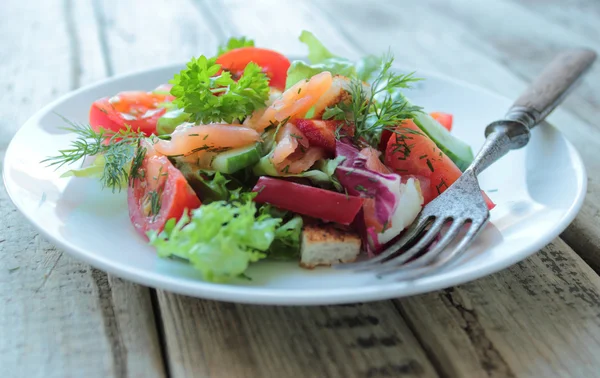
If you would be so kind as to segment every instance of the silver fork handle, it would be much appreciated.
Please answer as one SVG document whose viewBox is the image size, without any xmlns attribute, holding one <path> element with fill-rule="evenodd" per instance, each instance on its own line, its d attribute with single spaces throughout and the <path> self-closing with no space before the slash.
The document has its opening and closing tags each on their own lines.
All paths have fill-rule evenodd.
<svg viewBox="0 0 600 378">
<path fill-rule="evenodd" d="M 560 53 L 522 94 L 511 107 L 503 120 L 496 121 L 487 126 L 485 131 L 486 141 L 474 160 L 467 170 L 471 170 L 477 175 L 511 150 L 521 148 L 528 143 L 530 136 L 530 129 L 544 120 L 562 101 L 578 80 L 589 68 L 596 58 L 596 52 L 586 49 L 575 49 Z"/>
</svg>

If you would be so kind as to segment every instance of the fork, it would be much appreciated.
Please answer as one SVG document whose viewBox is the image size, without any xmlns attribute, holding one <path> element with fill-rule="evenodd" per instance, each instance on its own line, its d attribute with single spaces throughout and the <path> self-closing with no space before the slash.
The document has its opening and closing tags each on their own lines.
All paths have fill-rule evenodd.
<svg viewBox="0 0 600 378">
<path fill-rule="evenodd" d="M 480 173 L 511 150 L 524 147 L 530 139 L 530 130 L 544 120 L 564 98 L 575 83 L 593 63 L 597 53 L 586 49 L 575 49 L 563 52 L 554 59 L 516 101 L 510 108 L 504 119 L 496 121 L 488 125 L 485 130 L 486 141 L 474 160 L 457 181 L 438 197 L 425 206 L 417 218 L 399 239 L 375 257 L 363 262 L 336 265 L 336 268 L 376 273 L 378 277 L 391 275 L 397 280 L 409 280 L 425 276 L 435 272 L 451 263 L 464 253 L 484 228 L 489 220 L 489 211 L 483 199 L 477 177 Z M 462 238 L 457 238 L 463 229 L 467 229 Z M 446 248 L 453 242 L 458 242 L 453 248 Z M 402 251 L 409 243 L 413 243 L 406 251 Z M 443 228 L 448 230 L 442 233 Z"/>
</svg>

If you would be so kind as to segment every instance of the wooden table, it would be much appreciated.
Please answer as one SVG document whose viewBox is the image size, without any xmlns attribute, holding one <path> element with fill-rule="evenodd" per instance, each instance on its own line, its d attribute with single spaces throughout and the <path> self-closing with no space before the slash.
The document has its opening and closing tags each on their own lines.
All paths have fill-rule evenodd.
<svg viewBox="0 0 600 378">
<path fill-rule="evenodd" d="M 600 64 L 596 65 L 579 88 L 549 119 L 576 145 L 588 168 L 589 186 L 584 208 L 568 230 L 537 254 L 497 274 L 458 287 L 409 298 L 357 305 L 295 308 L 239 305 L 190 298 L 129 283 L 82 263 L 56 249 L 32 229 L 1 190 L 0 273 L 0 377 L 396 377 L 400 376 L 587 377 L 600 376 L 600 259 Z M 402 65 L 442 72 L 514 98 L 551 58 L 563 48 L 582 45 L 600 52 L 600 3 L 596 0 L 397 1 L 289 0 L 276 1 L 224 0 L 213 1 L 55 0 L 2 0 L 0 7 L 0 140 L 2 152 L 20 125 L 44 104 L 78 87 L 124 72 L 185 60 L 194 55 L 213 52 L 229 35 L 249 35 L 260 45 L 296 55 L 306 52 L 296 38 L 302 29 L 311 30 L 338 54 L 350 57 L 391 50 Z"/>
</svg>

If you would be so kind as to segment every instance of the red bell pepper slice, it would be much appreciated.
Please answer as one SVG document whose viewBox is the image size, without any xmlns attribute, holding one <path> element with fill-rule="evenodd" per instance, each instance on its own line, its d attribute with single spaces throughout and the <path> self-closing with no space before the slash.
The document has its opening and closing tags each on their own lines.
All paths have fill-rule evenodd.
<svg viewBox="0 0 600 378">
<path fill-rule="evenodd" d="M 324 220 L 338 223 L 348 225 L 352 222 L 363 205 L 364 199 L 314 187 L 283 180 L 263 176 L 259 178 L 258 183 L 254 186 L 253 191 L 258 193 L 254 200 L 259 203 L 269 203 L 282 209 L 291 211 L 300 214 Z"/>
</svg>

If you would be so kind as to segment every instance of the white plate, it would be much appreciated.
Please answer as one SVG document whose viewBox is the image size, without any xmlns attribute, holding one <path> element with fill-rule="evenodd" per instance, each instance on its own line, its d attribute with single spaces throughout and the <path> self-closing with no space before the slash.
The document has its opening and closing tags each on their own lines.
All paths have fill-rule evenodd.
<svg viewBox="0 0 600 378">
<path fill-rule="evenodd" d="M 296 262 L 275 262 L 265 261 L 254 264 L 247 273 L 253 280 L 240 280 L 227 284 L 215 284 L 202 281 L 197 272 L 183 262 L 157 258 L 154 252 L 135 232 L 128 219 L 125 193 L 114 194 L 101 190 L 99 183 L 90 179 L 60 179 L 63 170 L 57 172 L 40 164 L 41 160 L 67 146 L 73 137 L 58 128 L 64 124 L 57 114 L 78 122 L 87 122 L 88 109 L 95 99 L 125 90 L 153 88 L 169 79 L 182 66 L 173 65 L 113 78 L 73 92 L 47 106 L 32 117 L 17 133 L 6 152 L 4 167 L 4 181 L 11 199 L 22 213 L 47 237 L 66 251 L 98 268 L 141 284 L 198 297 L 235 302 L 290 305 L 329 304 L 379 300 L 416 294 L 456 285 L 493 273 L 519 261 L 540 249 L 557 236 L 573 219 L 581 206 L 586 189 L 586 176 L 584 167 L 575 149 L 557 130 L 548 125 L 537 127 L 527 148 L 512 152 L 491 167 L 480 176 L 481 186 L 498 205 L 492 212 L 491 222 L 461 261 L 437 274 L 408 283 L 380 280 L 370 274 L 360 274 L 323 268 L 311 271 L 300 269 Z M 419 76 L 427 78 L 408 94 L 411 99 L 429 111 L 437 110 L 454 113 L 455 119 L 455 135 L 468 142 L 476 152 L 483 141 L 483 128 L 491 121 L 502 117 L 512 102 L 479 88 L 436 75 L 419 72 Z"/>
</svg>

